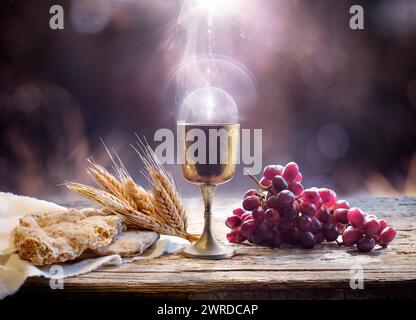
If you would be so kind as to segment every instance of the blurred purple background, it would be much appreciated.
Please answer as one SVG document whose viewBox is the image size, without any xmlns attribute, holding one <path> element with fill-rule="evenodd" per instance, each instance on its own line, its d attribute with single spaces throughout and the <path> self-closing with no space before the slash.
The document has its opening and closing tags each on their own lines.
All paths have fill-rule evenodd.
<svg viewBox="0 0 416 320">
<path fill-rule="evenodd" d="M 223 37 L 224 53 L 244 65 L 256 81 L 257 96 L 239 105 L 242 128 L 263 128 L 263 163 L 285 163 L 292 160 L 300 164 L 306 186 L 332 186 L 342 195 L 369 194 L 416 194 L 416 0 L 344 1 L 318 0 L 276 1 L 253 1 L 249 10 L 241 8 L 245 23 L 220 26 L 218 31 Z M 182 58 L 182 38 L 175 23 L 180 11 L 180 2 L 173 0 L 89 0 L 57 1 L 2 0 L 0 6 L 0 190 L 48 198 L 72 196 L 59 184 L 66 180 L 91 182 L 85 174 L 86 158 L 90 155 L 106 166 L 110 163 L 99 138 L 117 151 L 132 175 L 145 185 L 145 180 L 141 175 L 142 164 L 129 145 L 135 142 L 134 132 L 152 141 L 154 132 L 160 128 L 175 128 L 178 109 L 175 89 L 167 80 Z M 359 3 L 365 8 L 365 30 L 350 30 L 349 25 L 349 7 Z M 61 4 L 65 11 L 65 30 L 49 29 L 49 7 L 54 4 Z M 221 189 L 225 192 L 240 194 L 252 184 L 239 169 L 235 178 Z M 199 191 L 184 181 L 177 166 L 170 167 L 184 195 Z"/>
</svg>

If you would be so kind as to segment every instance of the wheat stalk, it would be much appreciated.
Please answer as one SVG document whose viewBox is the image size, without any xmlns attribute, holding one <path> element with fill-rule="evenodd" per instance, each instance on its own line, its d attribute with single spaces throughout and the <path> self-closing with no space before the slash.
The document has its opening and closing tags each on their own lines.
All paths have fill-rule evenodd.
<svg viewBox="0 0 416 320">
<path fill-rule="evenodd" d="M 86 198 L 98 203 L 103 207 L 102 212 L 106 214 L 116 214 L 122 217 L 126 224 L 131 228 L 145 229 L 168 235 L 179 236 L 191 241 L 196 239 L 195 235 L 189 234 L 182 230 L 178 230 L 152 216 L 150 216 L 133 208 L 129 204 L 107 192 L 93 187 L 77 183 L 70 182 L 65 185 L 72 191 L 76 192 Z"/>
<path fill-rule="evenodd" d="M 111 158 L 116 175 L 111 174 L 103 167 L 89 159 L 89 165 L 87 172 L 103 190 L 86 185 L 72 182 L 65 183 L 68 188 L 84 197 L 97 203 L 102 206 L 101 211 L 106 214 L 116 214 L 122 217 L 126 223 L 128 227 L 151 230 L 162 234 L 178 236 L 191 241 L 198 239 L 198 236 L 187 232 L 187 217 L 178 192 L 174 183 L 171 175 L 159 164 L 155 155 L 149 146 L 142 144 L 142 153 L 138 153 L 145 164 L 147 172 L 146 177 L 152 182 L 152 193 L 137 185 L 131 177 L 117 155 L 118 164 L 114 159 L 108 149 L 106 148 Z"/>
</svg>

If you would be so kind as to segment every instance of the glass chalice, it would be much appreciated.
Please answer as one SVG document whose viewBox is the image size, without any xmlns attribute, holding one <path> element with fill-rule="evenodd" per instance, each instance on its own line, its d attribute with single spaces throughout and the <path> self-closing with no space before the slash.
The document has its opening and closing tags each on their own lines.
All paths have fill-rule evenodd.
<svg viewBox="0 0 416 320">
<path fill-rule="evenodd" d="M 184 134 L 182 145 L 183 162 L 182 167 L 184 176 L 189 182 L 200 185 L 205 207 L 203 233 L 198 241 L 185 248 L 183 252 L 185 256 L 193 258 L 210 259 L 223 259 L 231 256 L 236 252 L 232 249 L 225 247 L 219 243 L 214 234 L 212 226 L 212 202 L 217 185 L 224 183 L 230 180 L 234 175 L 239 149 L 239 134 L 238 113 L 236 105 L 231 96 L 221 89 L 210 87 L 205 87 L 196 90 L 187 96 L 182 105 L 178 125 Z M 195 148 L 195 140 L 188 137 L 198 137 L 198 148 Z"/>
</svg>

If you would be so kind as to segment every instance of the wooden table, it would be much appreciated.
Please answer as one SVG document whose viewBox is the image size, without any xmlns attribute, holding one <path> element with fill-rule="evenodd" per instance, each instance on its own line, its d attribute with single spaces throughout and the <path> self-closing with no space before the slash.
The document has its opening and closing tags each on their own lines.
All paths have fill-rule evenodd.
<svg viewBox="0 0 416 320">
<path fill-rule="evenodd" d="M 197 260 L 185 258 L 180 254 L 164 256 L 146 263 L 133 263 L 115 267 L 105 267 L 91 273 L 76 277 L 65 279 L 65 289 L 51 291 L 47 280 L 39 278 L 30 279 L 18 294 L 17 298 L 32 295 L 54 297 L 70 296 L 79 298 L 88 297 L 104 298 L 109 297 L 125 297 L 193 299 L 292 299 L 328 298 L 333 299 L 398 298 L 416 298 L 416 197 L 405 197 L 403 198 L 358 198 L 348 199 L 352 205 L 360 207 L 366 211 L 388 219 L 397 231 L 397 237 L 389 248 L 361 254 L 354 249 L 339 247 L 336 243 L 322 244 L 311 250 L 285 247 L 280 249 L 274 249 L 244 245 L 235 245 L 238 254 L 231 259 L 218 261 Z M 191 220 L 190 231 L 200 231 L 202 226 L 202 208 L 199 198 L 186 201 Z M 362 266 L 364 273 L 364 290 L 354 290 L 350 289 L 351 267 Z M 216 213 L 225 216 L 240 201 L 236 199 L 217 201 Z M 215 226 L 218 237 L 223 239 L 226 231 L 222 218 L 216 218 Z"/>
</svg>

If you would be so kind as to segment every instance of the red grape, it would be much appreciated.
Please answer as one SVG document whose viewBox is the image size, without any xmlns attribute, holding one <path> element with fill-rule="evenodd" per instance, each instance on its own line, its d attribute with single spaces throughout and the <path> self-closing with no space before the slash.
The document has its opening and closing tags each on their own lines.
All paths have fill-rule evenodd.
<svg viewBox="0 0 416 320">
<path fill-rule="evenodd" d="M 270 180 L 274 179 L 272 178 L 278 175 L 281 175 L 283 170 L 283 167 L 279 165 L 269 165 L 265 167 L 263 172 L 263 176 Z"/>
<path fill-rule="evenodd" d="M 233 214 L 239 216 L 243 215 L 245 212 L 245 210 L 241 208 L 237 208 L 233 210 Z"/>
<path fill-rule="evenodd" d="M 315 235 L 315 239 L 317 244 L 322 242 L 326 239 L 325 238 L 322 233 L 323 232 L 318 232 L 320 233 L 313 234 Z"/>
<path fill-rule="evenodd" d="M 247 220 L 253 219 L 253 217 L 251 213 L 247 212 L 248 213 L 244 213 L 241 217 L 243 223 L 244 222 Z"/>
<path fill-rule="evenodd" d="M 301 215 L 297 220 L 297 225 L 300 231 L 305 231 L 303 232 L 310 231 L 311 231 L 312 223 L 312 218 L 307 215 Z"/>
<path fill-rule="evenodd" d="M 273 237 L 272 241 L 270 242 L 271 246 L 276 247 L 280 247 L 282 243 L 282 238 L 281 234 L 279 230 L 274 230 Z"/>
<path fill-rule="evenodd" d="M 259 192 L 255 189 L 250 189 L 246 191 L 243 198 L 247 198 L 249 196 L 253 195 L 257 195 L 258 193 Z"/>
<path fill-rule="evenodd" d="M 308 202 L 306 202 L 302 201 L 302 202 L 298 207 L 300 212 L 305 215 L 311 216 L 315 216 L 316 212 L 316 208 L 315 205 Z"/>
<path fill-rule="evenodd" d="M 340 208 L 349 209 L 350 207 L 349 203 L 345 200 L 338 200 L 334 206 L 333 207 L 334 210 Z"/>
<path fill-rule="evenodd" d="M 362 231 L 351 226 L 350 226 L 348 227 L 347 227 L 342 236 L 343 241 L 344 245 L 349 246 L 355 245 L 361 237 L 363 233 Z"/>
<path fill-rule="evenodd" d="M 388 226 L 388 222 L 384 219 L 380 219 L 378 220 L 379 224 L 380 227 L 378 232 L 379 234 Z"/>
<path fill-rule="evenodd" d="M 277 196 L 278 195 L 273 195 L 269 197 L 268 197 L 266 201 L 266 204 L 267 208 L 273 208 L 278 209 L 280 207 L 279 202 Z"/>
<path fill-rule="evenodd" d="M 320 207 L 316 212 L 316 216 L 320 221 L 320 222 L 324 223 L 328 222 L 328 221 L 331 216 L 330 212 L 327 208 L 323 207 Z"/>
<path fill-rule="evenodd" d="M 265 215 L 265 221 L 270 224 L 275 224 L 279 221 L 280 217 L 280 214 L 278 210 L 274 208 L 270 208 L 266 210 Z"/>
<path fill-rule="evenodd" d="M 266 200 L 268 200 L 270 197 L 275 196 L 274 192 L 272 192 L 268 191 L 264 193 L 265 195 Z"/>
<path fill-rule="evenodd" d="M 321 188 L 318 192 L 321 199 L 322 199 L 322 203 L 325 207 L 330 208 L 334 205 L 336 204 L 336 194 L 333 190 L 325 188 Z"/>
<path fill-rule="evenodd" d="M 234 215 L 229 217 L 228 217 L 225 222 L 226 226 L 230 228 L 231 229 L 233 229 L 240 226 L 242 223 L 242 218 L 240 216 Z"/>
<path fill-rule="evenodd" d="M 293 181 L 301 183 L 299 182 L 302 182 L 303 177 L 301 173 L 299 172 L 298 174 Z"/>
<path fill-rule="evenodd" d="M 277 193 L 283 190 L 287 190 L 289 188 L 288 184 L 285 179 L 281 176 L 276 176 L 272 179 L 272 183 L 274 191 Z"/>
<path fill-rule="evenodd" d="M 282 207 L 281 211 L 285 214 L 283 215 L 290 220 L 295 220 L 297 219 L 299 215 L 299 211 L 295 203 L 291 203 Z"/>
<path fill-rule="evenodd" d="M 250 195 L 244 199 L 243 204 L 242 204 L 244 209 L 250 211 L 251 211 L 257 208 L 261 205 L 260 199 L 258 196 L 254 195 Z"/>
<path fill-rule="evenodd" d="M 239 232 L 237 229 L 235 229 L 231 230 L 228 234 L 227 232 L 226 237 L 229 242 L 236 243 L 238 242 L 237 237 L 237 236 Z"/>
<path fill-rule="evenodd" d="M 320 221 L 315 217 L 312 217 L 311 220 L 312 220 L 310 230 L 313 234 L 316 234 L 320 232 L 322 227 L 322 225 Z"/>
<path fill-rule="evenodd" d="M 337 224 L 337 221 L 336 223 L 334 215 L 330 213 L 330 214 L 326 223 L 332 223 Z"/>
<path fill-rule="evenodd" d="M 282 241 L 282 243 L 286 243 L 285 244 L 289 243 L 289 237 L 290 239 L 289 232 L 283 232 L 279 230 L 280 232 L 281 237 Z"/>
<path fill-rule="evenodd" d="M 260 233 L 259 234 L 265 242 L 270 242 L 273 240 L 274 234 L 273 228 L 268 224 L 264 223 L 263 223 L 258 226 L 257 225 L 256 233 Z"/>
<path fill-rule="evenodd" d="M 334 241 L 338 238 L 339 234 L 339 230 L 337 226 L 335 224 L 331 223 L 327 224 L 326 224 L 323 229 L 323 234 L 326 240 L 330 242 L 333 241 Z"/>
<path fill-rule="evenodd" d="M 338 226 L 339 234 L 343 234 L 344 230 L 345 232 L 346 226 L 345 224 L 337 223 L 336 224 L 337 228 Z"/>
<path fill-rule="evenodd" d="M 376 243 L 373 237 L 369 237 L 363 236 L 358 240 L 357 244 L 357 248 L 358 250 L 363 252 L 367 252 L 371 251 L 374 247 Z"/>
<path fill-rule="evenodd" d="M 299 244 L 300 240 L 300 237 L 302 232 L 297 229 L 292 229 L 294 230 L 289 231 L 289 237 L 288 242 L 293 245 L 295 245 Z"/>
<path fill-rule="evenodd" d="M 293 162 L 289 162 L 284 168 L 283 173 L 283 177 L 287 180 L 285 181 L 291 182 L 296 178 L 299 172 L 299 169 L 297 164 Z"/>
<path fill-rule="evenodd" d="M 272 183 L 272 181 L 264 177 L 260 179 L 260 184 L 264 187 L 269 187 Z"/>
<path fill-rule="evenodd" d="M 278 173 L 276 174 L 281 175 L 283 174 L 284 166 L 280 165 L 276 165 L 278 172 Z"/>
<path fill-rule="evenodd" d="M 239 243 L 246 241 L 248 238 L 246 236 L 242 235 L 241 230 L 240 230 L 237 235 L 237 242 L 241 242 Z"/>
<path fill-rule="evenodd" d="M 386 246 L 394 239 L 396 235 L 396 231 L 391 227 L 385 227 L 381 233 L 380 233 L 378 242 L 381 246 L 385 247 Z"/>
<path fill-rule="evenodd" d="M 296 196 L 300 196 L 304 190 L 304 189 L 301 183 L 300 182 L 292 181 L 289 186 L 289 190 L 293 192 Z"/>
<path fill-rule="evenodd" d="M 253 210 L 252 215 L 256 223 L 262 223 L 264 221 L 265 217 L 265 210 L 261 207 L 256 208 L 258 209 Z"/>
<path fill-rule="evenodd" d="M 262 233 L 260 233 L 256 231 L 256 232 L 253 233 L 250 239 L 253 244 L 257 245 L 261 245 L 265 244 L 265 242 L 261 234 Z"/>
<path fill-rule="evenodd" d="M 349 210 L 348 209 L 340 208 L 338 209 L 336 209 L 333 214 L 334 216 L 335 221 L 344 224 L 348 224 L 349 222 L 348 218 L 348 214 Z"/>
<path fill-rule="evenodd" d="M 314 204 L 318 209 L 321 205 L 322 201 L 317 191 L 312 189 L 305 189 L 302 194 L 302 199 L 306 202 L 307 202 Z"/>
<path fill-rule="evenodd" d="M 366 219 L 366 221 L 363 227 L 364 234 L 367 236 L 373 236 L 377 234 L 380 228 L 380 224 L 379 223 L 376 219 L 372 218 L 368 219 Z"/>
<path fill-rule="evenodd" d="M 311 249 L 315 246 L 316 242 L 315 236 L 310 232 L 306 231 L 308 232 L 301 232 L 299 238 L 300 238 L 300 242 L 303 248 L 306 249 Z"/>
<path fill-rule="evenodd" d="M 253 233 L 256 228 L 256 222 L 253 220 L 250 219 L 246 221 L 241 225 L 241 227 L 240 231 L 242 235 L 246 237 L 250 237 Z"/>
<path fill-rule="evenodd" d="M 281 218 L 278 223 L 279 230 L 282 232 L 288 232 L 294 229 L 295 227 L 295 222 L 284 217 L 285 218 Z"/>
<path fill-rule="evenodd" d="M 349 211 L 347 216 L 349 221 L 354 228 L 360 228 L 364 225 L 365 219 L 362 211 L 358 208 L 351 208 Z"/>
<path fill-rule="evenodd" d="M 280 192 L 279 193 L 277 196 L 277 200 L 279 203 L 280 204 L 284 205 L 293 203 L 295 199 L 295 197 L 293 193 L 291 191 L 287 190 L 284 190 Z"/>
</svg>

